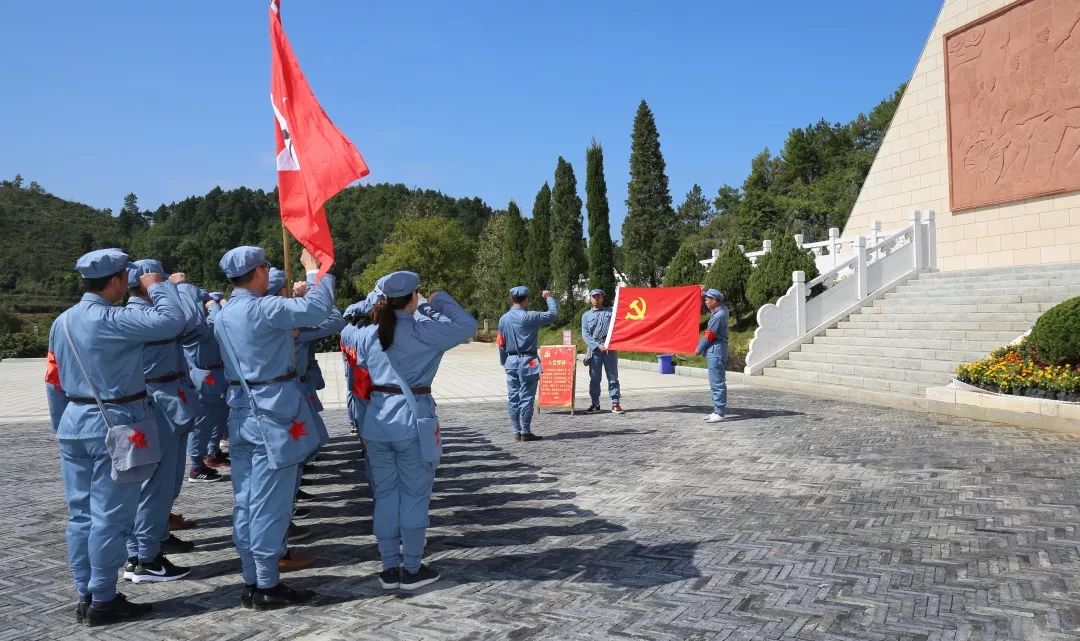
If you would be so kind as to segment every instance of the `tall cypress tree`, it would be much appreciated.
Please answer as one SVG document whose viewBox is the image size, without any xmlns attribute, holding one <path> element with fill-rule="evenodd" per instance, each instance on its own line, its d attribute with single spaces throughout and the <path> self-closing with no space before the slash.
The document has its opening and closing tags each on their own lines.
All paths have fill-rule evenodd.
<svg viewBox="0 0 1080 641">
<path fill-rule="evenodd" d="M 551 272 L 552 290 L 564 301 L 562 318 L 565 322 L 573 317 L 576 299 L 574 290 L 586 269 L 585 249 L 583 235 L 582 202 L 577 193 L 577 182 L 571 165 L 560 156 L 557 163 L 551 209 Z"/>
<path fill-rule="evenodd" d="M 654 117 L 646 102 L 642 99 L 636 114 L 633 127 L 626 217 L 622 225 L 623 247 L 623 262 L 626 275 L 635 284 L 657 286 L 661 285 L 664 269 L 678 248 L 678 221 L 673 207 L 666 174 L 666 165 L 660 150 L 659 137 Z"/>
<path fill-rule="evenodd" d="M 551 221 L 551 189 L 546 181 L 536 196 L 532 212 L 532 218 L 529 225 L 529 236 L 530 242 L 527 254 L 526 269 L 526 276 L 531 298 L 535 301 L 540 301 L 540 293 L 550 285 L 551 245 L 550 233 Z"/>
<path fill-rule="evenodd" d="M 528 229 L 517 204 L 511 200 L 508 206 L 502 259 L 503 263 L 503 278 L 506 289 L 528 283 L 528 279 L 525 260 L 529 247 Z"/>
<path fill-rule="evenodd" d="M 601 146 L 594 140 L 587 151 L 586 202 L 589 223 L 588 266 L 588 280 L 590 289 L 596 288 L 603 289 L 607 294 L 609 300 L 613 299 L 616 282 L 614 274 L 614 249 L 610 236 L 609 209 L 603 163 L 603 151 Z"/>
</svg>

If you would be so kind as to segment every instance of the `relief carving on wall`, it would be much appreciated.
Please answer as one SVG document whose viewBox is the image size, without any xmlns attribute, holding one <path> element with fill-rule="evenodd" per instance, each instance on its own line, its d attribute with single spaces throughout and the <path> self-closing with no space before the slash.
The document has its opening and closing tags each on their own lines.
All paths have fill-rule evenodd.
<svg viewBox="0 0 1080 641">
<path fill-rule="evenodd" d="M 1080 0 L 1021 0 L 944 36 L 946 68 L 951 207 L 954 211 L 1080 189 Z"/>
</svg>

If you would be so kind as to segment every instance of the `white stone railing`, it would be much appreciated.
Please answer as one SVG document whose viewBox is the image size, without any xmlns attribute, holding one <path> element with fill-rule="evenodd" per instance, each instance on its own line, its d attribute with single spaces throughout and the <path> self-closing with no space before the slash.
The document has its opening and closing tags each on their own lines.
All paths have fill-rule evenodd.
<svg viewBox="0 0 1080 641">
<path fill-rule="evenodd" d="M 840 232 L 838 228 L 830 228 L 828 232 L 828 240 L 809 243 L 804 243 L 804 234 L 795 234 L 794 237 L 797 247 L 809 250 L 815 255 L 815 262 L 819 272 L 827 271 L 848 260 L 854 255 L 856 237 L 840 238 Z M 764 240 L 761 250 L 747 252 L 745 246 L 740 244 L 739 248 L 750 261 L 752 266 L 756 267 L 759 258 L 772 251 L 772 240 Z M 880 221 L 873 221 L 865 238 L 869 245 L 876 244 L 879 240 L 892 232 L 882 233 Z M 710 257 L 699 262 L 706 270 L 710 268 L 720 254 L 720 249 L 713 249 Z"/>
<path fill-rule="evenodd" d="M 923 213 L 911 212 L 909 225 L 871 243 L 862 235 L 854 239 L 854 250 L 850 257 L 807 283 L 803 271 L 793 272 L 793 285 L 777 302 L 764 305 L 757 312 L 758 327 L 750 344 L 745 371 L 749 375 L 760 374 L 767 367 L 860 308 L 867 301 L 875 298 L 921 272 L 936 270 L 936 256 L 934 211 Z M 825 291 L 808 299 L 811 291 L 818 285 L 825 287 Z"/>
</svg>

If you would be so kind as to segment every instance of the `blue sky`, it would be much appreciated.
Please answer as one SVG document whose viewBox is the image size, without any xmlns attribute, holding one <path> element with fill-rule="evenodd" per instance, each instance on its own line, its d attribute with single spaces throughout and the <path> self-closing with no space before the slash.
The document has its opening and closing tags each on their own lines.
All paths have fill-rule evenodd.
<svg viewBox="0 0 1080 641">
<path fill-rule="evenodd" d="M 584 154 L 593 137 L 604 146 L 614 237 L 624 217 L 631 125 L 640 98 L 647 99 L 656 116 L 675 206 L 695 182 L 711 197 L 722 183 L 741 184 L 753 155 L 765 146 L 777 150 L 789 130 L 818 120 L 845 121 L 869 109 L 909 77 L 940 7 L 940 0 L 884 2 L 857 0 L 688 1 L 664 3 L 627 0 L 376 2 L 368 0 L 282 0 L 283 23 L 315 93 L 331 118 L 361 150 L 372 170 L 367 182 L 400 182 L 460 196 L 479 196 L 496 208 L 515 198 L 527 216 L 538 188 L 552 176 L 558 155 L 573 163 L 584 198 Z M 203 193 L 215 186 L 274 188 L 273 123 L 269 100 L 268 3 L 262 0 L 110 0 L 105 2 L 0 0 L 0 86 L 5 148 L 0 157 L 0 178 L 20 173 L 60 196 L 119 211 L 125 193 L 136 192 L 144 209 Z"/>
</svg>

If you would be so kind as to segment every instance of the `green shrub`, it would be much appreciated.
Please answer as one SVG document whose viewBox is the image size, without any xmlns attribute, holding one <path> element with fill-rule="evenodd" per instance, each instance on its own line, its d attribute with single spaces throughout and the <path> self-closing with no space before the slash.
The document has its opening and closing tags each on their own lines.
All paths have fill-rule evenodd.
<svg viewBox="0 0 1080 641">
<path fill-rule="evenodd" d="M 1067 364 L 1080 365 L 1080 297 L 1075 297 L 1059 304 L 1042 314 L 1036 323 L 1030 335 L 1030 342 L 1034 347 L 1039 360 L 1051 364 Z"/>
<path fill-rule="evenodd" d="M 701 284 L 705 274 L 704 268 L 700 264 L 696 249 L 699 242 L 696 238 L 690 238 L 682 243 L 664 274 L 663 285 L 667 287 Z"/>
<path fill-rule="evenodd" d="M 752 310 L 747 295 L 747 282 L 754 268 L 737 245 L 727 244 L 706 275 L 704 284 L 708 288 L 715 288 L 723 294 L 730 308 L 732 317 L 738 321 Z"/>
<path fill-rule="evenodd" d="M 747 283 L 747 297 L 755 309 L 767 303 L 774 302 L 786 293 L 792 284 L 792 275 L 794 271 L 804 271 L 807 282 L 818 276 L 818 272 L 813 255 L 809 251 L 800 250 L 791 236 L 785 236 L 774 244 L 772 251 L 759 258 L 757 267 L 753 269 Z"/>
<path fill-rule="evenodd" d="M 0 359 L 13 358 L 23 358 L 46 357 L 48 350 L 48 332 L 17 332 L 13 333 L 0 335 Z"/>
</svg>

